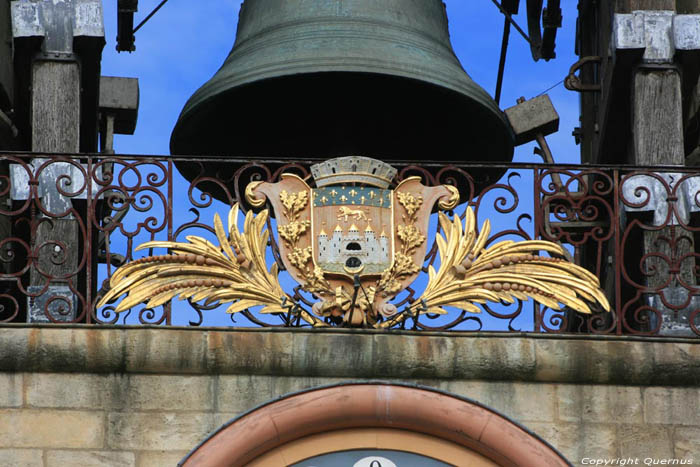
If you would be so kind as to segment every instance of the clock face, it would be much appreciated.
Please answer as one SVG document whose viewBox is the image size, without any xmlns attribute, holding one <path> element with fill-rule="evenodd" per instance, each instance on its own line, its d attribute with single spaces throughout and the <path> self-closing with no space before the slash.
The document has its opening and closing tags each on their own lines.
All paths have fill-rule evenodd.
<svg viewBox="0 0 700 467">
<path fill-rule="evenodd" d="M 451 465 L 432 458 L 417 454 L 400 451 L 386 450 L 352 450 L 325 454 L 307 459 L 292 465 L 291 467 L 448 467 Z"/>
</svg>

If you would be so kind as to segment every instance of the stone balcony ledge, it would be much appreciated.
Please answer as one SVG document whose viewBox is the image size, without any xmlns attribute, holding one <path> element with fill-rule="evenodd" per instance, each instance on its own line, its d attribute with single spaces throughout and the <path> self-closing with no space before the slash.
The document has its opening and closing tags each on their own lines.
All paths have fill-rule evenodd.
<svg viewBox="0 0 700 467">
<path fill-rule="evenodd" d="M 606 384 L 659 385 L 700 385 L 700 341 L 693 339 L 664 339 L 621 336 L 561 335 L 514 333 L 443 333 L 339 329 L 189 328 L 149 326 L 41 325 L 7 324 L 0 326 L 0 371 L 117 373 L 234 374 L 289 376 L 316 376 L 370 379 L 411 378 Z"/>
</svg>

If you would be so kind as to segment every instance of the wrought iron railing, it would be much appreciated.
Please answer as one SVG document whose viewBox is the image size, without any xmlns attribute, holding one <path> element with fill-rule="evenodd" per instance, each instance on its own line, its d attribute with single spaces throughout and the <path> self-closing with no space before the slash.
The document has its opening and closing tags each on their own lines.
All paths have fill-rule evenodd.
<svg viewBox="0 0 700 467">
<path fill-rule="evenodd" d="M 243 194 L 249 181 L 278 181 L 281 174 L 291 172 L 308 179 L 311 160 L 304 161 L 87 155 L 76 156 L 0 153 L 0 322 L 67 322 L 105 324 L 138 324 L 240 326 L 306 326 L 299 314 L 312 312 L 313 297 L 281 272 L 281 282 L 290 299 L 287 313 L 264 314 L 255 307 L 227 316 L 226 307 L 174 300 L 151 310 L 142 305 L 115 314 L 115 303 L 95 308 L 117 266 L 158 251 L 136 251 L 137 245 L 150 240 L 184 241 L 187 235 L 216 239 L 212 225 L 214 212 L 224 216 L 235 201 L 247 210 Z M 478 227 L 488 218 L 493 226 L 489 241 L 543 239 L 563 244 L 570 259 L 597 275 L 613 310 L 583 314 L 566 309 L 556 311 L 530 300 L 479 305 L 481 314 L 453 308 L 446 315 L 418 314 L 400 322 L 395 327 L 421 330 L 508 331 L 697 337 L 700 333 L 700 290 L 695 242 L 700 232 L 700 171 L 696 168 L 519 164 L 451 164 L 395 162 L 399 180 L 418 174 L 426 185 L 450 184 L 459 188 L 463 201 L 453 212 L 463 216 L 467 202 L 476 214 Z M 421 277 L 393 301 L 400 311 L 417 299 L 427 279 Z M 422 276 L 427 276 L 428 265 L 438 265 L 440 258 L 432 234 Z M 275 262 L 283 269 L 274 234 L 269 241 L 268 265 Z M 432 232 L 440 232 L 439 222 L 431 220 Z M 275 232 L 275 219 L 267 220 L 269 231 Z"/>
</svg>

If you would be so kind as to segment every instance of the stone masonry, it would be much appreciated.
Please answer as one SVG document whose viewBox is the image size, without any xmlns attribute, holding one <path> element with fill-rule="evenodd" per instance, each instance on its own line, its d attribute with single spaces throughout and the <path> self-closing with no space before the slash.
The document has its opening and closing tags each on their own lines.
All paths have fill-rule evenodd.
<svg viewBox="0 0 700 467">
<path fill-rule="evenodd" d="M 184 455 L 223 423 L 263 402 L 301 389 L 355 380 L 399 381 L 434 387 L 478 401 L 524 425 L 561 451 L 576 466 L 584 458 L 649 457 L 659 459 L 689 459 L 700 465 L 700 343 L 688 340 L 666 341 L 619 338 L 570 338 L 509 334 L 424 334 L 337 330 L 322 331 L 234 330 L 75 326 L 25 327 L 8 325 L 0 329 L 0 466 L 148 466 L 175 465 Z"/>
</svg>

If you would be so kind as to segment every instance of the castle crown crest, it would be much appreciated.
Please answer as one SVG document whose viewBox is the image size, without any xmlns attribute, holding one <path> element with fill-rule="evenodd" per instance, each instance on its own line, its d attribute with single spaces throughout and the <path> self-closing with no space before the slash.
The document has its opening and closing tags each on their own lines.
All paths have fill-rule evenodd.
<svg viewBox="0 0 700 467">
<path fill-rule="evenodd" d="M 317 187 L 348 183 L 359 183 L 373 186 L 384 189 L 388 187 L 396 174 L 397 170 L 388 164 L 378 160 L 366 157 L 356 156 L 349 156 L 332 159 L 316 164 L 311 167 L 311 171 Z"/>
</svg>

